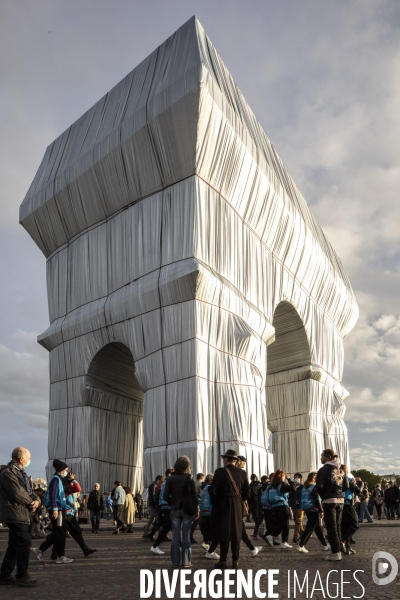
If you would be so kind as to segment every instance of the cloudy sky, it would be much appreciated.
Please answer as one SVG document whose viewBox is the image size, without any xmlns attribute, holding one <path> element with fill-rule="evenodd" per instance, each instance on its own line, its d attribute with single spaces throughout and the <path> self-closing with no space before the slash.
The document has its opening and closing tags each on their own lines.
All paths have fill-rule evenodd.
<svg viewBox="0 0 400 600">
<path fill-rule="evenodd" d="M 42 475 L 47 456 L 48 353 L 36 343 L 36 336 L 48 327 L 44 257 L 18 222 L 18 209 L 35 174 L 47 145 L 189 18 L 196 14 L 322 225 L 349 274 L 360 308 L 359 322 L 345 341 L 345 369 L 343 383 L 350 392 L 346 417 L 349 430 L 352 465 L 383 473 L 400 472 L 400 74 L 400 3 L 391 1 L 256 0 L 245 2 L 237 0 L 39 0 L 2 0 L 0 4 L 0 71 L 1 101 L 0 171 L 0 463 L 7 461 L 11 447 L 22 444 L 32 449 L 32 475 Z"/>
</svg>

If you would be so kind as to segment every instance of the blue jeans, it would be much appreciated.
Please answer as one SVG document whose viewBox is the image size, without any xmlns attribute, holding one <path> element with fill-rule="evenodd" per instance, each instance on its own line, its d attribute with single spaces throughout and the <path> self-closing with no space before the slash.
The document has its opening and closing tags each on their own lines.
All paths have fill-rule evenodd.
<svg viewBox="0 0 400 600">
<path fill-rule="evenodd" d="M 171 517 L 170 515 L 172 531 L 171 554 L 172 564 L 177 567 L 180 563 L 181 557 L 181 550 L 182 552 L 182 567 L 191 562 L 191 550 L 190 533 L 193 520 L 193 516 L 190 516 L 183 512 L 180 508 L 179 510 L 171 510 Z M 181 527 L 182 529 L 182 548 L 180 551 L 180 537 Z"/>
<path fill-rule="evenodd" d="M 359 523 L 363 523 L 363 522 L 366 517 L 368 522 L 372 522 L 372 519 L 370 514 L 368 510 L 368 504 L 366 503 L 361 503 L 360 506 Z"/>
</svg>

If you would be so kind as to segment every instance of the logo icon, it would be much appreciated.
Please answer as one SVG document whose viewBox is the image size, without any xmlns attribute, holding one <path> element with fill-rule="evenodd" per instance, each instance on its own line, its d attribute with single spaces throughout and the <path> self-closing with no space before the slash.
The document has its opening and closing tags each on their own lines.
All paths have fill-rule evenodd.
<svg viewBox="0 0 400 600">
<path fill-rule="evenodd" d="M 389 553 L 383 551 L 379 551 L 374 554 L 372 561 L 372 574 L 373 580 L 375 584 L 381 586 L 386 585 L 392 583 L 397 576 L 398 572 L 398 564 L 395 558 Z M 391 567 L 390 571 L 388 574 L 389 566 Z"/>
</svg>

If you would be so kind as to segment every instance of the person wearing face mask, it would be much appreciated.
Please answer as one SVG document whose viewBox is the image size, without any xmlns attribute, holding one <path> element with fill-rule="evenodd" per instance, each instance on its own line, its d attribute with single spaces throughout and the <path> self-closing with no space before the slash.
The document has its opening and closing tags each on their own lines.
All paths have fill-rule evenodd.
<svg viewBox="0 0 400 600">
<path fill-rule="evenodd" d="M 31 543 L 30 531 L 30 515 L 40 506 L 40 499 L 33 491 L 25 470 L 30 464 L 30 452 L 25 448 L 19 447 L 13 450 L 10 463 L 0 472 L 0 511 L 2 515 L 2 521 L 7 524 L 9 531 L 8 546 L 0 569 L 0 585 L 15 585 L 23 587 L 34 587 L 38 582 L 28 575 L 29 560 Z M 17 566 L 16 577 L 12 574 Z"/>
<path fill-rule="evenodd" d="M 38 548 L 33 550 L 40 562 L 44 560 L 43 553 L 51 546 L 53 546 L 53 554 L 57 555 L 56 564 L 68 564 L 73 562 L 73 560 L 65 556 L 65 549 L 67 533 L 67 529 L 66 512 L 71 509 L 67 501 L 63 481 L 68 473 L 68 465 L 61 460 L 55 459 L 53 462 L 53 466 L 56 471 L 49 485 L 48 491 L 43 500 L 48 510 L 52 528 L 52 532 Z"/>
</svg>

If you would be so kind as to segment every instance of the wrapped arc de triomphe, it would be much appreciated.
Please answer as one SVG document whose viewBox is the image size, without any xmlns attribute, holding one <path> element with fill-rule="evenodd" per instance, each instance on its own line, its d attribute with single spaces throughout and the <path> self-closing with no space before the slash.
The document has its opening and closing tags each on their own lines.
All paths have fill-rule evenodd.
<svg viewBox="0 0 400 600">
<path fill-rule="evenodd" d="M 20 210 L 20 222 L 46 256 L 50 326 L 38 339 L 50 354 L 49 470 L 53 458 L 65 459 L 88 490 L 98 480 L 106 491 L 116 478 L 138 489 L 184 454 L 192 459 L 194 471 L 210 472 L 220 465 L 220 453 L 231 446 L 247 456 L 247 471 L 264 474 L 279 466 L 289 472 L 316 469 L 323 446 L 337 449 L 343 461 L 348 462 L 347 430 L 343 420 L 347 393 L 342 385 L 343 339 L 358 319 L 357 305 L 347 276 L 335 252 L 197 19 L 193 17 L 49 146 Z M 267 449 L 272 431 L 272 449 Z"/>
</svg>

